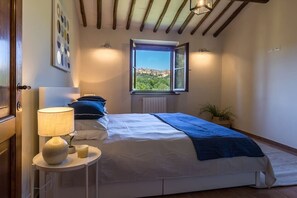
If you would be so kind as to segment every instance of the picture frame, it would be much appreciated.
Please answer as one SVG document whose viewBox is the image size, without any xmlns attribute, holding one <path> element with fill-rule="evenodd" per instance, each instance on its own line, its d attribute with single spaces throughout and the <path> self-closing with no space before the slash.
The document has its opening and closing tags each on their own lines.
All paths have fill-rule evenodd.
<svg viewBox="0 0 297 198">
<path fill-rule="evenodd" d="M 64 71 L 69 72 L 71 71 L 70 50 L 70 24 L 69 19 L 65 10 L 62 6 L 60 1 L 58 0 L 53 0 L 52 19 L 52 65 Z"/>
</svg>

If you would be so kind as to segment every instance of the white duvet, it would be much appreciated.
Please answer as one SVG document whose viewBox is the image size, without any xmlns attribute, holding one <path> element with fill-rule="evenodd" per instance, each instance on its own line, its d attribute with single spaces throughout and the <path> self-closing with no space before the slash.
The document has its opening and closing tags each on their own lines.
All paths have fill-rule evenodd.
<svg viewBox="0 0 297 198">
<path fill-rule="evenodd" d="M 101 183 L 148 181 L 158 179 L 175 178 L 201 176 L 233 174 L 245 172 L 261 171 L 266 174 L 266 184 L 271 186 L 275 179 L 268 157 L 243 157 L 225 158 L 212 160 L 198 161 L 193 144 L 186 134 L 173 128 L 151 115 L 147 114 L 114 114 L 108 115 L 109 119 L 108 128 L 108 138 L 104 140 L 103 144 L 98 147 L 102 150 L 102 157 L 99 164 L 100 179 Z"/>
</svg>

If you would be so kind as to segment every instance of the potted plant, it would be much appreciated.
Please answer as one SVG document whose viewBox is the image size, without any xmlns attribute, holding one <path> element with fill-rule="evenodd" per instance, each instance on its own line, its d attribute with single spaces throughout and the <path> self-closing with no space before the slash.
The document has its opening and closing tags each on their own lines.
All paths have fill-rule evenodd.
<svg viewBox="0 0 297 198">
<path fill-rule="evenodd" d="M 200 109 L 200 114 L 206 113 L 210 113 L 212 117 L 212 119 L 220 118 L 219 117 L 220 112 L 219 108 L 215 105 L 209 104 L 204 104 L 206 105 L 202 105 L 202 107 Z"/>
<path fill-rule="evenodd" d="M 203 105 L 202 106 L 200 109 L 200 114 L 206 113 L 210 113 L 212 117 L 212 122 L 222 125 L 230 127 L 231 123 L 231 122 L 235 117 L 231 110 L 231 107 L 228 107 L 221 110 L 215 105 L 209 104 L 210 103 Z"/>
<path fill-rule="evenodd" d="M 68 136 L 68 140 L 69 138 L 68 143 L 69 147 L 68 150 L 68 154 L 71 154 L 76 152 L 75 146 L 72 145 L 72 141 L 76 133 L 74 131 L 72 134 L 71 132 Z"/>
<path fill-rule="evenodd" d="M 232 107 L 228 107 L 224 108 L 224 109 L 220 111 L 219 118 L 221 120 L 227 120 L 232 121 L 235 117 L 236 116 L 232 113 L 231 108 Z"/>
</svg>

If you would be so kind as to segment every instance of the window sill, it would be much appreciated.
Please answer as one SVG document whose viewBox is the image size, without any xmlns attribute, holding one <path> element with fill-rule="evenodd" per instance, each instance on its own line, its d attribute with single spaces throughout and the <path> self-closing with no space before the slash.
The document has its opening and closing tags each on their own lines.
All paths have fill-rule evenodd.
<svg viewBox="0 0 297 198">
<path fill-rule="evenodd" d="M 180 92 L 168 91 L 163 91 L 165 92 L 159 91 L 154 91 L 156 92 L 152 91 L 130 91 L 130 94 L 133 95 L 180 95 Z"/>
</svg>

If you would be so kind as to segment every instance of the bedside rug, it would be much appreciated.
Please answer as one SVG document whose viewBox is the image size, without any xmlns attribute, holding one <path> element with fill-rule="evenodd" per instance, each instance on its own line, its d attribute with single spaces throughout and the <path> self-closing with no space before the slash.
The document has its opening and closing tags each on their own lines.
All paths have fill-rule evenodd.
<svg viewBox="0 0 297 198">
<path fill-rule="evenodd" d="M 270 160 L 277 180 L 273 186 L 274 187 L 280 186 L 284 186 L 297 185 L 297 156 L 270 146 L 264 143 L 257 141 L 258 144 L 261 148 L 264 153 L 268 156 Z M 260 188 L 266 186 L 263 183 L 263 186 L 261 184 Z M 264 177 L 262 174 L 260 175 Z"/>
</svg>

